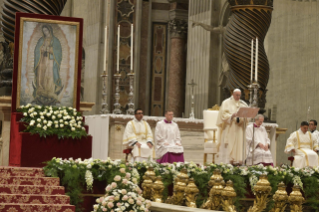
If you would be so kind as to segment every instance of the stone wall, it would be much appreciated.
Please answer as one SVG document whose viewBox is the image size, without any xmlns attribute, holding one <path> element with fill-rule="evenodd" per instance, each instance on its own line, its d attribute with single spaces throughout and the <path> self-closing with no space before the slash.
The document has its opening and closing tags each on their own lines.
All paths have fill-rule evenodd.
<svg viewBox="0 0 319 212">
<path fill-rule="evenodd" d="M 310 111 L 308 119 L 319 119 L 319 103 L 318 92 L 319 84 L 318 80 L 319 54 L 319 20 L 318 16 L 319 12 L 319 2 L 315 1 L 308 1 L 304 2 L 287 0 L 274 1 L 274 8 L 271 26 L 265 41 L 265 45 L 270 65 L 270 77 L 268 85 L 267 102 L 265 107 L 272 108 L 275 104 L 277 107 L 277 122 L 280 127 L 288 128 L 286 134 L 280 136 L 277 145 L 277 162 L 287 163 L 288 155 L 283 154 L 286 141 L 290 134 L 300 126 L 301 121 L 307 120 L 307 110 L 310 106 Z"/>
<path fill-rule="evenodd" d="M 99 113 L 100 109 L 101 91 L 101 83 L 100 76 L 103 70 L 103 60 L 104 34 L 104 29 L 105 25 L 108 25 L 109 21 L 107 14 L 109 13 L 110 1 L 106 1 L 98 0 L 94 1 L 80 0 L 69 0 L 65 6 L 61 16 L 76 17 L 84 19 L 83 33 L 83 46 L 85 53 L 85 67 L 83 77 L 84 75 L 84 84 L 83 101 L 91 102 L 95 102 L 95 105 L 92 110 L 92 111 L 87 114 L 94 114 Z"/>
</svg>

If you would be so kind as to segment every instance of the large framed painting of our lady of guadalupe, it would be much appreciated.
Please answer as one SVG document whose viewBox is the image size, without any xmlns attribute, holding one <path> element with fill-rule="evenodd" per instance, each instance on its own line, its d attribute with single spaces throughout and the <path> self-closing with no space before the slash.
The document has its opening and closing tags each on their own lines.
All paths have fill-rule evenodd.
<svg viewBox="0 0 319 212">
<path fill-rule="evenodd" d="M 22 105 L 30 104 L 34 105 L 61 106 L 73 107 L 79 109 L 81 73 L 82 35 L 83 19 L 43 15 L 17 13 L 16 18 L 14 64 L 12 99 L 12 111 Z"/>
</svg>

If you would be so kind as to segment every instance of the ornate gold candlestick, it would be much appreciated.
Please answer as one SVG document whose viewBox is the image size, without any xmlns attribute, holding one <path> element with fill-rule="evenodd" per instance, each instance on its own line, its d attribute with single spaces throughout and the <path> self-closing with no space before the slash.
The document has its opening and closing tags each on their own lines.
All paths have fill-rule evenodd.
<svg viewBox="0 0 319 212">
<path fill-rule="evenodd" d="M 131 71 L 128 75 L 130 80 L 130 86 L 129 91 L 130 89 L 129 96 L 129 100 L 127 114 L 132 115 L 134 115 L 134 105 L 133 101 L 134 95 L 134 80 L 135 74 L 132 69 Z"/>
<path fill-rule="evenodd" d="M 162 177 L 160 176 L 158 176 L 152 186 L 152 201 L 160 203 L 164 202 L 163 201 L 163 192 L 165 188 L 163 183 L 162 181 Z"/>
<path fill-rule="evenodd" d="M 121 76 L 121 75 L 118 71 L 114 76 L 116 80 L 116 87 L 115 92 L 116 90 L 115 96 L 115 100 L 113 113 L 116 114 L 122 114 L 121 107 L 120 102 L 119 104 L 120 94 L 119 83 Z"/>
<path fill-rule="evenodd" d="M 287 205 L 288 201 L 288 196 L 286 191 L 286 187 L 284 183 L 282 182 L 278 184 L 278 189 L 275 194 L 274 193 L 273 199 L 275 202 L 275 204 L 271 212 L 279 212 L 284 211 Z"/>
<path fill-rule="evenodd" d="M 143 193 L 143 197 L 146 199 L 149 199 L 149 201 L 152 197 L 152 186 L 153 182 L 150 177 L 144 175 L 143 178 L 144 180 L 142 184 Z"/>
<path fill-rule="evenodd" d="M 208 181 L 209 188 L 212 188 L 215 182 L 215 180 L 223 180 L 223 177 L 221 175 L 221 171 L 219 169 L 215 169 L 213 172 L 213 175 L 211 177 L 209 183 Z"/>
<path fill-rule="evenodd" d="M 184 169 L 182 169 L 175 179 L 175 183 L 174 187 L 173 196 L 167 199 L 166 203 L 170 204 L 179 205 L 183 205 L 184 203 L 185 198 L 184 197 L 184 192 L 186 188 L 188 181 L 189 176 L 187 175 L 187 171 L 184 167 Z"/>
<path fill-rule="evenodd" d="M 197 197 L 199 193 L 199 190 L 196 185 L 193 178 L 190 178 L 187 186 L 185 190 L 185 194 L 186 204 L 187 207 L 196 208 L 197 208 L 196 201 Z"/>
<path fill-rule="evenodd" d="M 106 72 L 107 71 L 103 71 L 103 74 L 101 75 L 102 81 L 102 97 L 101 110 L 101 114 L 107 114 L 109 113 L 107 101 L 107 84 L 108 76 Z"/>
<path fill-rule="evenodd" d="M 291 192 L 289 197 L 288 200 L 290 204 L 290 206 L 291 212 L 302 212 L 302 205 L 305 201 L 304 197 L 303 197 L 301 192 L 300 191 L 300 187 L 296 185 L 293 186 L 293 191 Z"/>
<path fill-rule="evenodd" d="M 256 212 L 263 211 L 266 207 L 266 206 L 269 201 L 268 197 L 272 189 L 269 182 L 267 178 L 267 175 L 263 174 L 262 174 L 259 179 L 259 180 L 255 186 L 254 185 L 254 189 L 256 194 L 256 199 L 254 202 L 254 206 L 249 208 L 248 212 Z"/>
<path fill-rule="evenodd" d="M 253 101 L 251 106 L 254 107 L 258 107 L 258 94 L 260 86 L 258 83 L 259 82 L 254 82 L 253 84 L 252 82 L 252 86 L 251 84 L 253 91 Z"/>
<path fill-rule="evenodd" d="M 237 196 L 235 191 L 233 187 L 233 183 L 230 179 L 228 182 L 227 180 L 226 186 L 222 192 L 221 191 L 222 199 L 222 206 L 224 211 L 232 211 L 232 212 L 236 211 L 235 205 L 234 204 L 234 200 L 236 196 Z"/>
<path fill-rule="evenodd" d="M 143 193 L 143 197 L 147 199 L 151 199 L 152 197 L 152 192 L 153 182 L 155 181 L 156 177 L 153 167 L 149 167 L 147 171 L 145 173 L 143 177 L 144 180 L 142 184 Z"/>
</svg>

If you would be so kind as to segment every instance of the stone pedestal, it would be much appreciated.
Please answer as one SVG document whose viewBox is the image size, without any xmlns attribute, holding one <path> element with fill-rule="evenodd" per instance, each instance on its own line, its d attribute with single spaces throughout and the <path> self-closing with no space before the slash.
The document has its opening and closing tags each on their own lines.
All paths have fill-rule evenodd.
<svg viewBox="0 0 319 212">
<path fill-rule="evenodd" d="M 0 166 L 8 166 L 9 162 L 9 152 L 10 138 L 10 134 L 11 114 L 11 97 L 9 96 L 4 96 L 0 97 L 0 112 L 1 128 L 0 147 Z"/>
</svg>

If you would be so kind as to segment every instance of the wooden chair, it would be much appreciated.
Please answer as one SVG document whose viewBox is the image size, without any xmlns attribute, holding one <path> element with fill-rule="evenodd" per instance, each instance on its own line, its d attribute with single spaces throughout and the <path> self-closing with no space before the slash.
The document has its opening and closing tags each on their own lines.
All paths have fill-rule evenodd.
<svg viewBox="0 0 319 212">
<path fill-rule="evenodd" d="M 128 149 L 124 149 L 123 152 L 125 155 L 126 153 L 125 161 L 128 162 L 128 156 L 131 155 L 132 157 L 132 149 L 130 148 L 126 148 Z"/>
<path fill-rule="evenodd" d="M 288 157 L 288 160 L 291 161 L 291 167 L 292 165 L 294 160 L 294 156 L 292 156 Z"/>
<path fill-rule="evenodd" d="M 204 130 L 204 143 L 205 141 L 204 148 L 204 164 L 208 163 L 207 162 L 207 155 L 212 153 L 213 157 L 212 163 L 215 163 L 215 156 L 217 153 L 217 149 L 218 131 L 218 127 L 216 126 L 216 122 L 218 115 L 219 111 L 219 107 L 220 106 L 216 105 L 214 107 L 203 111 L 204 127 L 203 132 Z M 212 143 L 208 143 L 208 141 L 212 141 Z"/>
</svg>

